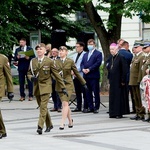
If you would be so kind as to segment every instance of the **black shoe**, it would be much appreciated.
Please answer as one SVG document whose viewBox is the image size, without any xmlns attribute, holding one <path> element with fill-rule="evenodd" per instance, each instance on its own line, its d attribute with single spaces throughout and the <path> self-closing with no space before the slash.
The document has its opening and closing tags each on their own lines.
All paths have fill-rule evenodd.
<svg viewBox="0 0 150 150">
<path fill-rule="evenodd" d="M 88 109 L 83 109 L 82 113 L 83 112 L 84 113 L 88 113 Z"/>
<path fill-rule="evenodd" d="M 42 133 L 42 128 L 38 126 L 37 133 L 41 135 Z"/>
<path fill-rule="evenodd" d="M 3 133 L 0 133 L 0 139 L 4 138 L 2 137 L 7 137 L 7 134 L 5 133 L 1 134 Z"/>
<path fill-rule="evenodd" d="M 73 118 L 72 121 L 72 125 L 69 125 L 68 123 L 68 128 L 73 128 Z"/>
<path fill-rule="evenodd" d="M 120 119 L 124 117 L 122 116 L 116 116 L 116 119 Z"/>
<path fill-rule="evenodd" d="M 64 127 L 59 127 L 59 130 L 64 130 Z"/>
<path fill-rule="evenodd" d="M 99 113 L 99 112 L 98 108 L 96 111 L 95 109 L 93 113 L 95 114 Z"/>
<path fill-rule="evenodd" d="M 57 109 L 57 112 L 61 112 L 61 109 Z"/>
<path fill-rule="evenodd" d="M 93 113 L 95 111 L 93 110 L 87 109 L 83 109 L 83 111 L 81 112 L 86 113 Z"/>
<path fill-rule="evenodd" d="M 148 119 L 142 119 L 143 122 L 150 122 L 150 118 L 146 118 Z"/>
<path fill-rule="evenodd" d="M 58 110 L 54 108 L 49 111 L 53 112 Z"/>
<path fill-rule="evenodd" d="M 88 108 L 88 113 L 93 113 L 94 111 L 95 110 L 89 109 Z"/>
<path fill-rule="evenodd" d="M 7 137 L 7 133 L 5 133 L 1 135 L 3 136 L 1 137 Z"/>
<path fill-rule="evenodd" d="M 52 128 L 53 130 L 53 126 L 50 126 L 49 128 L 48 126 L 44 132 L 50 132 L 51 130 Z"/>
<path fill-rule="evenodd" d="M 81 110 L 82 109 L 75 108 L 75 109 L 71 111 L 73 112 L 80 112 Z"/>
<path fill-rule="evenodd" d="M 129 118 L 132 120 L 140 120 L 143 119 L 138 116 L 139 115 L 134 115 L 136 116 Z"/>
<path fill-rule="evenodd" d="M 109 118 L 116 118 L 116 116 L 109 116 Z"/>
</svg>

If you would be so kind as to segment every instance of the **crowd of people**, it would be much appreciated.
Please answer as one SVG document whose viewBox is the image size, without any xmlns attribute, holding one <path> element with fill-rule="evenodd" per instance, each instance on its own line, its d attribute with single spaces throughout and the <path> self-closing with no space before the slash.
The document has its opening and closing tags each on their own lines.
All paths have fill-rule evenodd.
<svg viewBox="0 0 150 150">
<path fill-rule="evenodd" d="M 134 120 L 141 120 L 145 121 L 150 122 L 150 109 L 149 105 L 150 101 L 150 80 L 149 76 L 150 72 L 150 42 L 146 41 L 136 41 L 132 49 L 133 53 L 133 55 L 129 49 L 129 44 L 126 40 L 120 39 L 117 44 L 113 42 L 110 46 L 110 51 L 111 55 L 106 62 L 106 64 L 108 71 L 108 77 L 110 86 L 109 93 L 109 117 L 112 118 L 122 118 L 124 114 L 128 114 L 130 113 L 129 104 L 129 92 L 131 96 L 133 112 L 130 112 L 137 114 L 129 119 Z M 146 80 L 141 80 L 144 78 Z M 142 84 L 142 86 L 139 85 Z"/>
<path fill-rule="evenodd" d="M 68 120 L 68 128 L 73 128 L 73 119 L 71 115 L 71 111 L 69 105 L 69 101 L 74 91 L 75 93 L 77 106 L 72 112 L 76 112 L 91 113 L 95 114 L 99 113 L 100 105 L 100 68 L 102 61 L 102 53 L 96 49 L 96 44 L 94 39 L 89 39 L 87 42 L 87 47 L 88 51 L 84 51 L 85 43 L 81 42 L 77 42 L 75 46 L 76 52 L 73 59 L 67 58 L 68 50 L 66 46 L 60 46 L 59 49 L 55 48 L 51 48 L 51 44 L 46 45 L 43 43 L 38 44 L 35 48 L 37 58 L 34 54 L 26 56 L 22 54 L 25 52 L 34 50 L 31 47 L 26 45 L 26 39 L 22 38 L 19 42 L 20 46 L 16 49 L 14 59 L 18 64 L 20 97 L 19 101 L 24 101 L 26 97 L 25 90 L 25 79 L 27 80 L 28 86 L 28 99 L 30 102 L 35 95 L 39 109 L 39 117 L 37 127 L 37 134 L 43 134 L 44 123 L 46 126 L 45 132 L 50 132 L 53 128 L 53 124 L 47 107 L 50 97 L 53 99 L 54 107 L 49 111 L 56 111 L 62 113 L 59 129 L 63 131 L 65 127 L 64 125 L 67 118 Z M 106 62 L 106 68 L 108 69 L 109 91 L 109 117 L 118 119 L 122 118 L 126 114 L 134 113 L 137 114 L 129 119 L 140 120 L 150 122 L 150 76 L 149 78 L 150 70 L 150 42 L 135 42 L 131 53 L 129 49 L 129 43 L 123 39 L 119 39 L 116 43 L 111 43 L 109 48 L 110 50 L 110 55 Z M 2 76 L 7 78 L 8 98 L 11 99 L 14 97 L 12 80 L 10 68 L 7 57 L 0 55 L 0 61 L 4 60 L 5 64 L 3 64 L 3 71 L 1 72 Z M 7 136 L 1 113 L 0 114 L 0 139 Z M 131 95 L 132 105 L 132 112 L 130 112 L 129 101 L 129 95 Z M 0 99 L 3 95 L 0 92 Z M 5 83 L 3 88 L 5 90 Z"/>
</svg>

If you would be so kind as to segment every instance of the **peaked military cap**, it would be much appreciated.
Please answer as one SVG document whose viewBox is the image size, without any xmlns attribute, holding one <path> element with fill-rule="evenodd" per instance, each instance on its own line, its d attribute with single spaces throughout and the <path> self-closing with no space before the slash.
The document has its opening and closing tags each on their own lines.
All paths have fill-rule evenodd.
<svg viewBox="0 0 150 150">
<path fill-rule="evenodd" d="M 135 48 L 141 46 L 143 46 L 143 41 L 135 41 L 134 45 L 132 46 Z"/>
<path fill-rule="evenodd" d="M 150 41 L 145 41 L 144 44 L 143 48 L 145 48 L 150 47 Z"/>
</svg>

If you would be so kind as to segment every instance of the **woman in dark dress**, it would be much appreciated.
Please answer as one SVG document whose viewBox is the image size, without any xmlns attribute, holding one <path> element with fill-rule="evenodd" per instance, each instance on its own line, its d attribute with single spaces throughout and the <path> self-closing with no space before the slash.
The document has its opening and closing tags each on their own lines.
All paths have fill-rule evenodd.
<svg viewBox="0 0 150 150">
<path fill-rule="evenodd" d="M 127 66 L 125 58 L 120 54 L 118 53 L 118 49 L 117 44 L 113 43 L 110 46 L 110 51 L 111 55 L 112 55 L 110 59 L 109 64 L 110 67 L 108 71 L 109 73 L 109 82 L 110 86 L 109 93 L 109 117 L 112 118 L 122 118 L 124 114 L 129 114 L 129 103 L 127 91 L 126 78 L 127 70 Z"/>
</svg>

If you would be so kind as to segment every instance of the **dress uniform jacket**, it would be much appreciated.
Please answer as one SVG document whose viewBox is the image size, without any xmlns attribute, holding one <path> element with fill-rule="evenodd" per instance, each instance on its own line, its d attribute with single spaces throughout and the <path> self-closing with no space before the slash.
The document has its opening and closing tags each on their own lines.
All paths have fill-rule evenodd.
<svg viewBox="0 0 150 150">
<path fill-rule="evenodd" d="M 8 61 L 7 57 L 1 54 L 0 55 L 0 98 L 5 95 L 5 85 L 7 85 L 7 92 L 13 92 L 13 84 L 12 80 L 11 71 Z M 1 134 L 5 134 L 6 132 L 5 125 L 4 127 L 3 119 L 1 114 L 1 110 L 0 112 L 0 132 Z"/>
<path fill-rule="evenodd" d="M 82 85 L 86 84 L 86 82 L 81 76 L 77 69 L 73 60 L 69 58 L 66 58 L 64 62 L 60 61 L 62 60 L 57 60 L 57 68 L 61 75 L 63 79 L 66 86 L 66 88 L 68 92 L 69 96 L 68 97 L 69 100 L 74 89 L 73 79 L 71 73 L 71 71 L 73 71 L 75 75 Z M 56 89 L 59 93 L 61 90 L 61 89 L 59 85 L 57 83 L 56 85 Z M 60 97 L 61 99 L 61 96 Z"/>
<path fill-rule="evenodd" d="M 61 77 L 58 73 L 57 69 L 54 67 L 53 62 L 51 59 L 45 56 L 42 62 L 40 63 L 38 62 L 38 58 L 33 58 L 31 61 L 30 68 L 28 72 L 28 76 L 30 80 L 32 76 L 36 76 L 37 77 L 37 81 L 34 82 L 33 93 L 36 96 L 37 102 L 40 108 L 40 113 L 39 117 L 38 126 L 39 127 L 43 128 L 45 122 L 47 127 L 51 127 L 52 125 L 51 118 L 50 120 L 50 115 L 48 111 L 47 106 L 49 98 L 50 93 L 52 93 L 52 81 L 51 74 L 53 74 L 53 75 L 59 84 L 59 86 L 61 90 L 66 87 Z"/>
<path fill-rule="evenodd" d="M 57 69 L 54 67 L 53 62 L 52 60 L 47 57 L 44 57 L 44 58 L 41 64 L 40 65 L 39 67 L 38 64 L 38 60 L 37 58 L 33 58 L 31 62 L 32 63 L 33 71 L 34 74 L 32 74 L 31 68 L 31 66 L 29 71 L 28 74 L 29 79 L 31 79 L 32 75 L 35 75 L 35 77 L 38 73 L 38 81 L 34 83 L 33 94 L 36 95 L 41 95 L 45 94 L 52 93 L 52 84 L 51 73 L 54 76 L 57 81 L 58 83 L 59 81 L 59 87 L 62 92 L 62 88 L 65 88 L 65 86 L 62 79 L 58 73 Z"/>
<path fill-rule="evenodd" d="M 130 77 L 129 86 L 130 84 L 133 92 L 133 94 L 135 105 L 136 111 L 136 115 L 142 118 L 143 118 L 144 110 L 142 106 L 141 96 L 140 93 L 140 89 L 139 84 L 141 81 L 141 73 L 142 61 L 144 57 L 144 53 L 142 51 L 139 55 L 134 57 L 131 63 L 130 73 Z"/>
<path fill-rule="evenodd" d="M 146 56 L 145 56 L 143 60 L 142 61 L 141 74 L 141 79 L 146 75 L 146 71 L 148 68 L 149 65 L 150 67 L 150 54 Z"/>
<path fill-rule="evenodd" d="M 0 55 L 0 97 L 6 96 L 5 95 L 5 86 L 7 82 L 7 92 L 13 92 L 13 85 L 11 73 L 10 67 L 7 57 L 1 54 Z M 5 80 L 6 77 L 6 82 Z"/>
<path fill-rule="evenodd" d="M 134 56 L 133 61 L 132 59 L 130 70 L 130 76 L 129 85 L 138 85 L 140 83 L 141 79 L 141 69 L 140 68 L 142 67 L 142 63 L 143 57 L 144 55 L 142 51 L 138 56 Z"/>
</svg>

